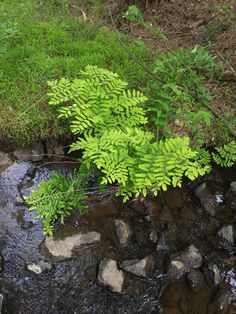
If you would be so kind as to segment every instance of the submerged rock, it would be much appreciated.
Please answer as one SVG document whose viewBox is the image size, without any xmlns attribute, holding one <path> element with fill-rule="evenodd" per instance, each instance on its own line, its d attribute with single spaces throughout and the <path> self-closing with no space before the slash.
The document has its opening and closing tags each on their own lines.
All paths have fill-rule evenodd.
<svg viewBox="0 0 236 314">
<path fill-rule="evenodd" d="M 130 228 L 129 225 L 122 220 L 120 219 L 116 219 L 115 221 L 116 233 L 119 244 L 123 246 L 127 245 L 128 242 L 130 238 L 132 233 Z"/>
<path fill-rule="evenodd" d="M 212 281 L 214 285 L 214 286 L 218 286 L 220 283 L 222 279 L 221 273 L 219 269 L 216 264 L 212 263 L 209 263 L 206 270 L 206 278 L 210 285 Z"/>
<path fill-rule="evenodd" d="M 72 252 L 75 247 L 79 247 L 79 246 L 87 244 L 91 244 L 100 242 L 101 238 L 101 234 L 97 232 L 93 231 L 95 232 L 81 233 L 70 236 L 67 237 L 62 240 L 58 239 L 53 239 L 53 237 L 47 237 L 45 240 L 45 244 L 50 253 L 54 256 L 61 257 L 69 258 L 72 256 Z"/>
<path fill-rule="evenodd" d="M 14 157 L 19 161 L 39 161 L 43 160 L 44 156 L 44 148 L 41 142 L 39 142 L 31 145 L 25 148 L 17 150 L 13 152 Z"/>
<path fill-rule="evenodd" d="M 217 233 L 218 237 L 223 241 L 226 241 L 226 243 L 232 246 L 234 246 L 235 243 L 234 238 L 233 226 L 231 225 L 227 225 L 229 226 L 225 226 L 220 229 Z"/>
<path fill-rule="evenodd" d="M 195 191 L 195 194 L 196 196 L 199 200 L 203 208 L 206 212 L 212 216 L 215 216 L 216 213 L 215 210 L 217 206 L 214 196 L 211 194 L 206 185 L 206 183 L 202 183 Z"/>
<path fill-rule="evenodd" d="M 194 268 L 197 268 L 201 266 L 202 262 L 202 257 L 198 249 L 193 245 L 191 245 L 191 246 L 184 251 L 184 252 L 177 256 L 172 260 L 169 268 L 167 274 L 168 278 L 173 279 L 179 279 L 184 273 L 188 272 Z"/>
<path fill-rule="evenodd" d="M 123 292 L 122 291 L 124 280 L 124 273 L 123 271 L 118 269 L 116 261 L 112 259 L 106 258 L 100 262 L 98 274 L 98 279 L 99 283 L 103 285 L 108 287 L 111 291 L 119 293 Z"/>
<path fill-rule="evenodd" d="M 123 261 L 120 265 L 120 269 L 121 267 L 124 271 L 129 272 L 137 276 L 146 277 L 147 263 L 148 258 L 144 258 L 140 260 L 138 259 L 129 260 Z"/>
<path fill-rule="evenodd" d="M 187 277 L 188 282 L 189 282 L 191 289 L 195 292 L 199 291 L 203 286 L 204 281 L 204 277 L 202 273 L 198 270 L 196 270 L 192 269 L 189 273 Z"/>
<path fill-rule="evenodd" d="M 31 263 L 27 265 L 27 269 L 36 274 L 40 274 L 45 271 L 47 270 L 51 270 L 52 268 L 52 267 L 51 263 L 43 261 L 42 259 L 38 264 Z"/>
</svg>

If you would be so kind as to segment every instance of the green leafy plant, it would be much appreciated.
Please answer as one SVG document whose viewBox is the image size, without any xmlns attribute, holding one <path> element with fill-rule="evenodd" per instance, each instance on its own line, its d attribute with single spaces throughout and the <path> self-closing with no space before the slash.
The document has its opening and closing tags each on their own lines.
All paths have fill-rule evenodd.
<svg viewBox="0 0 236 314">
<path fill-rule="evenodd" d="M 130 5 L 126 12 L 123 13 L 123 17 L 127 20 L 131 22 L 138 22 L 143 25 L 144 24 L 144 19 L 141 11 L 137 6 L 133 5 L 131 7 Z"/>
<path fill-rule="evenodd" d="M 52 92 L 49 93 L 50 99 L 49 104 L 59 107 L 59 118 L 67 118 L 69 122 L 71 131 L 75 134 L 91 133 L 95 135 L 103 133 L 106 130 L 115 129 L 119 129 L 123 130 L 127 127 L 134 127 L 140 124 L 147 124 L 147 119 L 145 115 L 145 110 L 141 107 L 147 99 L 141 92 L 133 90 L 126 89 L 127 83 L 120 80 L 117 74 L 108 71 L 94 66 L 87 66 L 85 71 L 81 71 L 81 78 L 71 81 L 64 79 L 57 81 L 49 82 Z"/>
<path fill-rule="evenodd" d="M 81 139 L 71 145 L 71 151 L 83 150 L 83 159 L 88 168 L 95 166 L 103 173 L 102 184 L 118 184 L 119 188 L 117 195 L 122 195 L 125 202 L 133 195 L 139 196 L 140 194 L 146 196 L 149 190 L 156 195 L 158 191 L 162 190 L 166 191 L 168 185 L 181 186 L 183 175 L 192 180 L 206 172 L 207 167 L 200 165 L 195 159 L 197 152 L 191 150 L 189 146 L 189 142 L 188 138 L 176 138 L 158 142 L 152 141 L 154 134 L 138 129 L 131 129 L 127 128 L 126 132 L 119 130 L 113 130 L 104 132 L 101 137 L 85 136 L 85 139 Z"/>
<path fill-rule="evenodd" d="M 236 141 L 232 141 L 229 143 L 224 145 L 224 146 L 216 148 L 216 153 L 212 153 L 213 159 L 218 165 L 225 167 L 232 167 L 236 162 Z"/>
<path fill-rule="evenodd" d="M 162 80 L 154 80 L 149 84 L 148 93 L 151 104 L 149 107 L 151 121 L 161 130 L 165 137 L 168 133 L 168 124 L 176 119 L 181 119 L 187 127 L 191 129 L 193 122 L 201 120 L 207 126 L 211 125 L 212 115 L 206 107 L 212 97 L 204 85 L 204 78 L 212 76 L 215 70 L 219 67 L 215 62 L 212 56 L 203 47 L 197 46 L 192 49 L 179 49 L 170 53 L 164 54 L 157 59 L 154 68 L 154 73 Z"/>
<path fill-rule="evenodd" d="M 86 199 L 86 195 L 82 186 L 82 177 L 77 174 L 75 174 L 73 178 L 69 178 L 55 171 L 51 173 L 51 177 L 48 181 L 44 181 L 40 182 L 38 189 L 33 191 L 30 196 L 26 197 L 26 201 L 29 206 L 30 204 L 29 211 L 37 210 L 37 214 L 36 219 L 42 218 L 42 221 L 44 230 L 44 234 L 52 235 L 53 231 L 54 223 L 58 221 L 63 224 L 66 217 L 70 216 L 73 209 L 78 209 L 82 214 L 86 208 L 84 201 Z"/>
</svg>

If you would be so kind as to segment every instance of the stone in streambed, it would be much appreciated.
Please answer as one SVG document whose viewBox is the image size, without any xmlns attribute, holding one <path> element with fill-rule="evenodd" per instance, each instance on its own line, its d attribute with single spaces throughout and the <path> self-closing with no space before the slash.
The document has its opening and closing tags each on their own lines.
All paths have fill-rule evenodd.
<svg viewBox="0 0 236 314">
<path fill-rule="evenodd" d="M 27 269 L 32 272 L 33 272 L 38 275 L 47 270 L 51 270 L 52 269 L 52 265 L 48 262 L 46 262 L 42 260 L 37 264 L 31 263 L 27 265 Z"/>
<path fill-rule="evenodd" d="M 147 262 L 147 258 L 144 258 L 140 260 L 138 259 L 128 260 L 124 261 L 120 264 L 120 268 L 127 272 L 129 272 L 137 276 L 144 277 L 146 277 Z"/>
<path fill-rule="evenodd" d="M 203 286 L 204 281 L 204 277 L 202 273 L 198 270 L 196 270 L 192 269 L 189 273 L 187 277 L 188 282 L 191 288 L 194 292 L 200 291 Z"/>
<path fill-rule="evenodd" d="M 44 148 L 41 142 L 39 142 L 31 145 L 25 148 L 17 150 L 13 152 L 14 157 L 19 161 L 34 161 L 34 162 L 43 160 L 44 156 Z"/>
<path fill-rule="evenodd" d="M 0 314 L 2 313 L 3 297 L 4 298 L 2 294 L 0 294 Z"/>
<path fill-rule="evenodd" d="M 107 287 L 113 292 L 121 293 L 122 291 L 124 280 L 124 273 L 123 271 L 118 269 L 116 261 L 112 259 L 106 258 L 100 262 L 98 274 L 98 282 L 103 285 Z"/>
<path fill-rule="evenodd" d="M 212 216 L 215 216 L 216 213 L 215 210 L 217 206 L 216 202 L 213 195 L 210 192 L 207 187 L 206 183 L 204 182 L 195 190 L 195 194 L 199 201 L 200 201 L 201 205 L 206 212 Z"/>
<path fill-rule="evenodd" d="M 68 258 L 72 257 L 72 253 L 73 249 L 81 246 L 81 245 L 98 243 L 101 239 L 101 234 L 97 232 L 93 231 L 95 232 L 81 233 L 66 237 L 63 239 L 53 239 L 53 237 L 47 237 L 45 240 L 45 245 L 49 251 L 53 256 L 59 257 L 63 257 Z"/>
<path fill-rule="evenodd" d="M 0 171 L 4 170 L 13 163 L 12 159 L 10 158 L 10 154 L 6 153 L 0 151 Z"/>
<path fill-rule="evenodd" d="M 193 269 L 196 268 L 200 267 L 202 263 L 202 257 L 198 249 L 193 245 L 189 246 L 184 252 L 181 253 L 172 260 L 168 270 L 167 275 L 169 279 L 179 279 L 183 274 L 188 272 Z"/>
<path fill-rule="evenodd" d="M 233 226 L 231 225 L 227 225 L 229 226 L 225 226 L 220 229 L 217 233 L 218 237 L 223 241 L 224 241 L 228 244 L 232 246 L 234 246 L 235 242 L 234 239 L 234 235 Z"/>
<path fill-rule="evenodd" d="M 127 245 L 128 242 L 132 234 L 131 230 L 128 224 L 122 220 L 120 219 L 116 219 L 115 222 L 116 233 L 119 244 L 123 246 Z"/>
</svg>

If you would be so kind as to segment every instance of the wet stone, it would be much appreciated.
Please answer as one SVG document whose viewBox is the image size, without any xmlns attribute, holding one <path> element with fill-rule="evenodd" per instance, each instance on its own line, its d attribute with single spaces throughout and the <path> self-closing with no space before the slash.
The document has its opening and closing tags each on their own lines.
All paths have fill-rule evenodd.
<svg viewBox="0 0 236 314">
<path fill-rule="evenodd" d="M 115 221 L 116 233 L 119 244 L 123 246 L 127 245 L 128 242 L 130 238 L 132 233 L 130 228 L 128 224 L 122 220 L 120 219 L 116 219 Z"/>
<path fill-rule="evenodd" d="M 112 259 L 106 258 L 100 262 L 98 274 L 98 282 L 103 285 L 107 287 L 113 292 L 121 293 L 122 291 L 124 280 L 124 275 L 123 271 L 118 269 L 116 261 Z"/>
<path fill-rule="evenodd" d="M 47 237 L 45 240 L 45 245 L 49 251 L 53 256 L 59 257 L 63 257 L 68 258 L 72 257 L 72 253 L 73 249 L 81 246 L 82 245 L 90 244 L 99 243 L 101 239 L 101 234 L 96 232 L 89 232 L 87 233 L 81 233 L 66 237 L 63 240 L 59 239 L 57 240 L 52 237 Z"/>
<path fill-rule="evenodd" d="M 173 221 L 173 217 L 170 209 L 166 206 L 162 209 L 162 210 L 159 218 L 164 221 L 167 222 Z"/>
<path fill-rule="evenodd" d="M 200 253 L 198 249 L 193 245 L 189 247 L 183 252 L 172 260 L 170 266 L 168 270 L 167 275 L 169 279 L 179 279 L 183 274 L 188 272 L 193 269 L 196 268 L 200 267 L 202 263 L 202 258 Z"/>
<path fill-rule="evenodd" d="M 0 171 L 4 170 L 13 163 L 12 159 L 10 158 L 10 154 L 6 153 L 0 151 Z"/>
<path fill-rule="evenodd" d="M 65 153 L 63 147 L 59 146 L 56 140 L 52 140 L 47 142 L 46 143 L 46 148 L 48 157 L 55 159 L 59 159 L 63 158 L 63 157 Z"/>
<path fill-rule="evenodd" d="M 203 286 L 204 281 L 204 277 L 202 273 L 198 270 L 194 270 L 194 269 L 190 271 L 187 277 L 188 282 L 192 290 L 195 292 L 199 291 Z"/>
<path fill-rule="evenodd" d="M 19 195 L 18 195 L 15 200 L 15 203 L 18 204 L 23 204 L 24 202 L 23 198 Z"/>
<path fill-rule="evenodd" d="M 163 234 L 162 234 L 159 239 L 157 245 L 157 251 L 168 251 L 169 249 L 169 247 L 166 241 L 165 235 Z"/>
<path fill-rule="evenodd" d="M 149 235 L 149 238 L 152 243 L 157 243 L 158 241 L 158 236 L 155 230 L 152 230 Z"/>
<path fill-rule="evenodd" d="M 124 261 L 120 264 L 120 268 L 127 272 L 129 272 L 137 276 L 144 277 L 146 277 L 147 259 L 148 258 L 144 258 L 140 260 L 138 259 L 128 260 Z"/>
<path fill-rule="evenodd" d="M 230 225 L 222 227 L 217 233 L 217 236 L 224 242 L 229 245 L 234 246 L 235 242 L 234 239 L 234 235 L 233 226 L 231 225 Z"/>
<path fill-rule="evenodd" d="M 27 265 L 27 269 L 32 272 L 38 275 L 47 270 L 51 270 L 52 268 L 52 267 L 51 263 L 43 261 L 42 259 L 38 264 L 31 263 Z"/>
<path fill-rule="evenodd" d="M 41 142 L 39 142 L 31 145 L 23 149 L 20 149 L 13 152 L 14 157 L 19 161 L 39 161 L 43 160 L 44 156 L 44 150 L 43 146 Z"/>
<path fill-rule="evenodd" d="M 232 182 L 231 182 L 229 190 L 229 193 L 234 194 L 236 194 L 236 181 Z"/>
<path fill-rule="evenodd" d="M 32 221 L 25 221 L 21 224 L 21 228 L 24 230 L 28 230 L 29 229 L 34 225 Z"/>
<path fill-rule="evenodd" d="M 213 286 L 218 286 L 220 283 L 222 279 L 221 273 L 219 269 L 216 264 L 212 263 L 209 263 L 207 267 L 206 273 L 206 277 L 208 281 L 212 282 L 215 285 Z"/>
<path fill-rule="evenodd" d="M 201 205 L 206 212 L 212 216 L 215 216 L 216 213 L 215 210 L 217 206 L 214 196 L 211 194 L 207 187 L 206 183 L 202 183 L 195 191 L 195 194 L 199 201 L 200 201 Z"/>
</svg>

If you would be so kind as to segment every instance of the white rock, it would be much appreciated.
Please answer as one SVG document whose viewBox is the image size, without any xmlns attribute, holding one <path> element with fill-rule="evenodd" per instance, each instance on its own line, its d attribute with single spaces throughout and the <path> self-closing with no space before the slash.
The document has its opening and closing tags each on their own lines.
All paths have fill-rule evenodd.
<svg viewBox="0 0 236 314">
<path fill-rule="evenodd" d="M 107 286 L 110 290 L 114 292 L 121 293 L 122 291 L 124 280 L 124 275 L 123 271 L 118 269 L 117 267 L 117 263 L 115 260 L 106 258 L 102 260 L 99 266 L 98 276 L 98 280 L 102 285 Z"/>
<path fill-rule="evenodd" d="M 52 265 L 50 263 L 46 262 L 45 263 L 42 259 L 38 264 L 31 263 L 27 265 L 28 270 L 29 270 L 35 273 L 36 274 L 40 274 L 46 270 L 50 270 L 52 267 Z"/>
<path fill-rule="evenodd" d="M 72 252 L 75 247 L 78 247 L 85 244 L 91 244 L 100 242 L 101 238 L 101 234 L 94 231 L 95 232 L 81 233 L 66 237 L 62 240 L 58 239 L 53 240 L 53 237 L 47 237 L 45 240 L 45 244 L 50 253 L 54 256 L 61 257 L 69 258 L 72 256 Z"/>
</svg>

